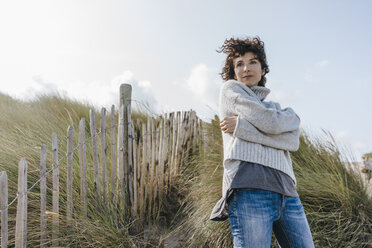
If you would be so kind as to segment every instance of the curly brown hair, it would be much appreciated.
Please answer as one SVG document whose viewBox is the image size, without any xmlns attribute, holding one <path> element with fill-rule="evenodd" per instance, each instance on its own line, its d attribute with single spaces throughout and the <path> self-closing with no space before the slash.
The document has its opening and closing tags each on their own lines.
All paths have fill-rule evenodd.
<svg viewBox="0 0 372 248">
<path fill-rule="evenodd" d="M 265 72 L 257 86 L 265 86 L 266 82 L 266 78 L 265 76 L 269 71 L 269 69 L 266 58 L 266 54 L 264 48 L 264 42 L 258 37 L 250 37 L 243 39 L 238 38 L 234 38 L 226 39 L 221 47 L 217 52 L 227 54 L 224 66 L 223 66 L 221 75 L 222 79 L 226 81 L 231 79 L 235 79 L 234 75 L 235 76 L 233 60 L 238 57 L 243 55 L 248 52 L 251 52 L 255 54 L 261 65 L 261 70 Z"/>
</svg>

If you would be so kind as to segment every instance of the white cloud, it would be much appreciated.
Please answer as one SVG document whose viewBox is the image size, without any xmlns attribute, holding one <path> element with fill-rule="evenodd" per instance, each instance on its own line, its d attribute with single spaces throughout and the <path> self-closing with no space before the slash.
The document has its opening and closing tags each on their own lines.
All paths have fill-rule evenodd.
<svg viewBox="0 0 372 248">
<path fill-rule="evenodd" d="M 216 74 L 217 76 L 217 70 L 213 68 L 209 68 L 204 64 L 199 64 L 193 68 L 189 76 L 186 80 L 186 85 L 187 89 L 191 91 L 195 96 L 199 97 L 202 102 L 207 105 L 213 109 L 217 110 L 218 95 L 221 84 L 221 80 L 217 79 Z"/>
<path fill-rule="evenodd" d="M 315 64 L 319 67 L 324 67 L 328 66 L 330 62 L 328 61 L 330 60 L 324 59 L 320 61 Z"/>
<path fill-rule="evenodd" d="M 91 81 L 89 82 L 77 79 L 65 81 L 59 80 L 51 76 L 46 76 L 42 74 L 31 74 L 28 79 L 26 75 L 14 88 L 10 82 L 9 86 L 4 84 L 4 89 L 12 89 L 5 92 L 3 92 L 24 100 L 30 100 L 41 94 L 53 94 L 58 93 L 77 100 L 90 103 L 99 108 L 102 107 L 110 108 L 112 104 L 119 105 L 119 89 L 121 84 L 128 83 L 132 85 L 132 92 L 133 108 L 139 107 L 143 110 L 150 110 L 150 112 L 159 114 L 173 111 L 188 110 L 192 109 L 197 111 L 198 115 L 205 120 L 211 119 L 217 112 L 218 92 L 222 83 L 217 77 L 218 75 L 216 69 L 208 67 L 204 64 L 199 64 L 194 67 L 186 78 L 174 82 L 162 83 L 152 82 L 148 80 L 136 80 L 133 72 L 127 70 L 116 76 L 108 83 L 97 81 Z"/>
</svg>

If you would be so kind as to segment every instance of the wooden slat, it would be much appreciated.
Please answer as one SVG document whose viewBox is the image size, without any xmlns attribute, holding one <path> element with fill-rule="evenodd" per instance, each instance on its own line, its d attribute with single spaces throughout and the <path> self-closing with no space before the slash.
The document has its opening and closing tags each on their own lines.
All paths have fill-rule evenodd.
<svg viewBox="0 0 372 248">
<path fill-rule="evenodd" d="M 142 177 L 142 148 L 141 150 L 142 144 L 142 133 L 141 129 L 142 125 L 140 119 L 137 119 L 137 131 L 136 136 L 137 134 L 137 139 L 138 145 L 136 151 L 137 149 L 137 213 L 140 218 L 140 215 L 142 203 L 143 196 L 142 191 L 142 181 L 141 183 Z M 137 225 L 138 227 L 140 223 L 138 222 L 137 221 L 138 225 Z"/>
<path fill-rule="evenodd" d="M 174 176 L 175 164 L 175 154 L 176 136 L 176 129 L 177 125 L 176 124 L 177 122 L 175 118 L 177 117 L 173 111 L 171 114 L 170 112 L 170 118 L 169 116 L 170 122 L 171 135 L 170 139 L 171 139 L 170 143 L 171 149 L 170 153 L 169 170 L 169 178 L 171 184 Z"/>
<path fill-rule="evenodd" d="M 102 185 L 102 190 L 104 206 L 106 204 L 107 200 L 107 164 L 106 166 L 107 154 L 106 135 L 106 109 L 102 107 L 101 111 L 100 120 L 100 128 L 101 134 L 100 132 L 101 146 L 101 165 Z"/>
<path fill-rule="evenodd" d="M 137 140 L 136 136 L 137 134 L 136 130 L 133 125 L 132 133 L 133 139 L 133 204 L 134 214 L 133 216 L 136 221 L 138 218 L 137 214 L 138 212 L 138 161 L 138 154 L 137 149 L 138 151 L 137 144 Z"/>
<path fill-rule="evenodd" d="M 116 143 L 115 131 L 116 133 L 115 122 L 115 107 L 113 104 L 111 107 L 111 199 L 115 206 L 116 202 L 116 196 L 115 192 L 116 188 Z"/>
<path fill-rule="evenodd" d="M 145 202 L 148 203 L 147 207 L 148 213 L 148 217 L 152 216 L 151 215 L 151 212 L 149 199 L 151 192 L 150 172 L 151 154 L 151 126 L 150 119 L 148 116 L 147 120 L 146 131 L 146 143 L 147 141 L 146 148 L 146 187 Z"/>
<path fill-rule="evenodd" d="M 95 116 L 94 110 L 91 109 L 90 112 L 90 130 L 92 142 L 92 152 L 93 158 L 94 176 L 94 180 L 96 195 L 96 199 L 98 203 L 99 206 L 100 204 L 100 197 L 100 189 L 99 170 L 98 155 L 96 131 Z"/>
<path fill-rule="evenodd" d="M 150 178 L 149 183 L 150 181 L 149 188 L 150 189 L 149 196 L 150 216 L 152 216 L 153 210 L 153 201 L 155 189 L 154 178 L 155 157 L 155 137 L 156 139 L 154 124 L 154 120 L 152 117 L 150 120 L 150 124 L 151 144 L 151 155 L 149 151 L 150 158 L 151 157 L 150 161 L 149 170 L 150 174 Z"/>
<path fill-rule="evenodd" d="M 156 134 L 154 122 L 154 118 L 151 118 L 151 157 L 150 172 L 150 176 L 151 188 L 155 187 L 154 186 L 154 172 L 155 164 L 156 154 L 155 156 L 156 150 L 156 145 L 155 147 L 156 139 Z"/>
<path fill-rule="evenodd" d="M 52 234 L 52 240 L 53 246 L 59 246 L 59 240 L 58 242 L 59 232 L 59 171 L 58 150 L 58 139 L 57 134 L 53 132 L 52 137 L 52 149 L 53 171 L 53 191 L 52 200 L 53 204 L 52 209 L 53 209 Z"/>
<path fill-rule="evenodd" d="M 181 130 L 182 126 L 181 119 L 181 112 L 178 111 L 177 113 L 176 120 L 177 125 L 176 140 L 175 153 L 174 160 L 174 174 L 173 176 L 177 175 L 179 166 L 180 157 L 179 156 L 180 154 L 179 149 L 180 151 L 181 141 Z"/>
<path fill-rule="evenodd" d="M 146 192 L 145 188 L 146 184 L 146 166 L 147 162 L 146 161 L 147 157 L 146 153 L 147 141 L 146 128 L 146 124 L 144 123 L 142 123 L 142 136 L 141 134 L 142 140 L 142 159 L 141 172 L 140 187 L 141 193 L 141 197 L 140 202 L 141 200 L 140 211 L 140 218 L 143 222 L 144 219 L 145 207 L 146 202 L 145 200 L 146 196 Z"/>
<path fill-rule="evenodd" d="M 159 200 L 159 189 L 158 180 L 159 172 L 158 174 L 159 162 L 159 155 L 160 133 L 160 122 L 158 122 L 156 129 L 156 133 L 155 150 L 155 168 L 154 166 L 155 174 L 154 191 L 153 191 L 155 195 L 154 198 L 157 197 Z"/>
<path fill-rule="evenodd" d="M 79 154 L 80 174 L 80 188 L 81 208 L 81 215 L 85 217 L 87 216 L 87 194 L 86 173 L 86 156 L 85 135 L 85 118 L 80 119 L 79 128 Z"/>
<path fill-rule="evenodd" d="M 5 171 L 1 171 L 3 172 L 0 172 L 0 199 L 1 219 L 1 248 L 7 248 L 8 244 L 8 181 L 7 174 Z"/>
<path fill-rule="evenodd" d="M 16 248 L 25 248 L 27 245 L 27 163 L 25 159 L 26 158 L 22 158 L 19 163 L 18 174 L 18 200 L 17 207 L 16 222 L 15 245 Z"/>
<path fill-rule="evenodd" d="M 72 226 L 72 222 L 73 204 L 72 191 L 73 193 L 73 127 L 69 126 L 67 130 L 67 203 L 66 214 L 67 224 L 68 226 Z"/>
<path fill-rule="evenodd" d="M 123 104 L 120 108 L 119 116 L 118 137 L 118 157 L 119 177 L 119 182 L 121 195 L 121 199 L 123 203 L 123 215 L 124 219 L 127 217 L 126 208 L 127 207 L 126 202 L 126 191 L 124 175 L 124 106 Z"/>
<path fill-rule="evenodd" d="M 164 122 L 164 136 L 163 134 L 164 140 L 163 145 L 164 147 L 162 152 L 163 160 L 162 158 L 163 162 L 161 167 L 162 173 L 162 179 L 160 180 L 164 181 L 164 186 L 165 184 L 164 190 L 167 192 L 169 189 L 169 185 L 168 180 L 165 176 L 166 171 L 169 166 L 168 165 L 168 152 L 169 134 L 169 123 L 167 119 L 165 119 Z"/>
<path fill-rule="evenodd" d="M 133 154 L 132 155 L 133 143 L 133 126 L 131 118 L 131 106 L 130 101 L 127 106 L 127 120 L 128 124 L 127 129 L 128 127 L 128 133 L 127 137 L 128 141 L 127 147 L 128 161 L 128 182 L 127 186 L 129 193 L 129 200 L 130 216 L 130 221 L 133 222 L 134 220 L 134 212 L 133 203 L 134 199 L 133 186 L 133 162 L 132 158 Z"/>
<path fill-rule="evenodd" d="M 198 142 L 197 138 L 198 140 L 197 133 L 197 125 L 198 121 L 197 118 L 198 118 L 195 111 L 193 111 L 192 116 L 192 126 L 193 130 L 192 135 L 193 149 L 193 151 L 194 153 L 197 146 Z"/>
<path fill-rule="evenodd" d="M 46 183 L 46 145 L 42 145 L 41 147 L 40 158 L 40 198 L 41 202 L 40 213 L 40 232 L 41 230 L 40 237 L 40 247 L 46 247 L 46 232 L 47 228 L 46 207 L 46 192 L 47 188 Z"/>
<path fill-rule="evenodd" d="M 186 137 L 187 123 L 187 112 L 183 112 L 181 124 L 182 124 L 180 131 L 180 138 L 181 142 L 179 149 L 179 160 L 180 158 L 179 164 L 179 168 L 180 170 L 180 168 L 183 164 L 184 150 L 184 146 Z M 178 169 L 178 174 L 179 172 L 179 171 Z"/>
<path fill-rule="evenodd" d="M 159 121 L 160 134 L 159 141 L 160 139 L 159 146 L 159 164 L 157 170 L 158 189 L 158 193 L 161 201 L 163 189 L 164 186 L 162 178 L 162 167 L 164 162 L 162 154 L 163 154 L 164 146 L 164 121 L 162 117 L 161 117 Z M 160 209 L 160 206 L 159 207 Z"/>
</svg>

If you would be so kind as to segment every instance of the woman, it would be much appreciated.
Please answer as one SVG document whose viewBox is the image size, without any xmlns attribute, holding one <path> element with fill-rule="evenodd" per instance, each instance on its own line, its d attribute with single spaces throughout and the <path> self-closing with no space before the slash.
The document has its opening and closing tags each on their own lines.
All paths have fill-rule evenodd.
<svg viewBox="0 0 372 248">
<path fill-rule="evenodd" d="M 296 182 L 289 152 L 298 150 L 299 144 L 299 131 L 300 119 L 291 108 L 281 109 L 279 103 L 268 101 L 264 101 L 270 91 L 265 85 L 266 81 L 265 76 L 269 71 L 264 48 L 264 43 L 258 38 L 237 39 L 232 38 L 225 41 L 219 52 L 226 53 L 227 57 L 221 75 L 225 82 L 220 91 L 219 106 L 219 116 L 221 120 L 221 128 L 223 137 L 224 159 L 223 163 L 224 169 L 222 197 L 215 206 L 210 217 L 213 220 L 224 220 L 229 218 L 233 239 L 234 247 L 270 247 L 271 239 L 273 230 L 281 247 L 314 247 L 310 229 L 301 203 L 296 190 Z"/>
</svg>

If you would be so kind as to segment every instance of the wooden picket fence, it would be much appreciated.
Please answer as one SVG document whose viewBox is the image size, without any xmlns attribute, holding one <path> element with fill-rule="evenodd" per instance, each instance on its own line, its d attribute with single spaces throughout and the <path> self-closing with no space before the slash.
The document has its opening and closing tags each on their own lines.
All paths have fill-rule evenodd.
<svg viewBox="0 0 372 248">
<path fill-rule="evenodd" d="M 79 142 L 74 150 L 73 138 L 74 132 L 72 126 L 67 127 L 67 151 L 66 158 L 67 164 L 66 179 L 66 185 L 60 185 L 59 170 L 60 161 L 58 150 L 58 138 L 56 133 L 52 133 L 52 154 L 53 164 L 50 170 L 46 171 L 46 146 L 42 145 L 40 151 L 40 179 L 31 187 L 27 189 L 27 162 L 25 158 L 20 159 L 18 170 L 18 194 L 9 205 L 8 200 L 8 180 L 6 171 L 0 172 L 1 243 L 1 248 L 8 247 L 8 209 L 13 202 L 17 201 L 15 236 L 15 247 L 27 247 L 27 213 L 28 194 L 36 184 L 40 184 L 40 247 L 45 247 L 51 243 L 48 238 L 47 220 L 52 219 L 52 246 L 59 246 L 58 242 L 60 221 L 68 222 L 72 225 L 74 218 L 86 218 L 88 213 L 88 196 L 94 195 L 97 207 L 104 208 L 108 201 L 114 204 L 121 201 L 123 208 L 123 218 L 134 225 L 131 233 L 137 233 L 142 230 L 144 225 L 157 218 L 164 197 L 175 182 L 188 155 L 198 149 L 202 141 L 202 122 L 193 111 L 169 113 L 157 118 L 149 117 L 143 123 L 139 119 L 134 123 L 131 118 L 131 85 L 121 85 L 120 90 L 120 101 L 121 107 L 119 111 L 118 126 L 115 122 L 115 106 L 111 108 L 111 126 L 106 128 L 106 111 L 103 107 L 100 114 L 100 128 L 98 133 L 95 121 L 95 112 L 90 109 L 90 138 L 85 138 L 85 118 L 81 119 L 79 125 Z M 94 194 L 88 194 L 87 179 L 87 168 L 86 155 L 86 146 L 87 142 L 91 142 L 93 159 L 94 183 Z M 73 199 L 73 154 L 78 149 L 79 162 L 80 172 L 80 192 L 79 199 Z M 47 212 L 47 174 L 52 171 L 52 209 Z M 60 187 L 66 188 L 66 210 L 64 214 L 60 214 Z M 107 159 L 109 149 L 111 153 L 111 175 L 108 176 Z M 110 149 L 106 143 L 107 129 L 112 129 Z M 79 209 L 73 205 L 79 200 Z M 54 218 L 47 218 L 47 214 L 52 215 Z"/>
</svg>

